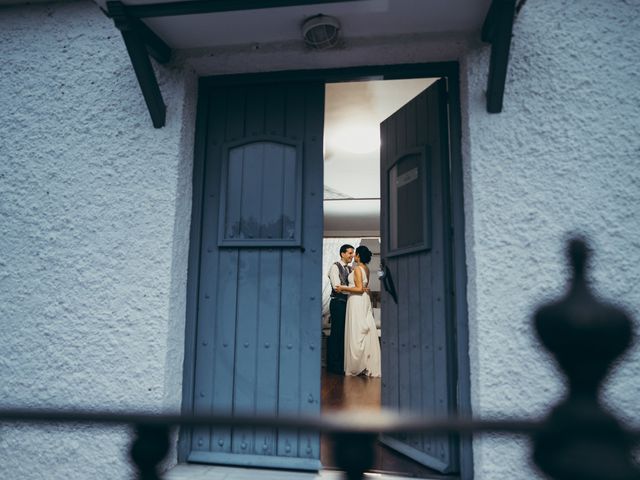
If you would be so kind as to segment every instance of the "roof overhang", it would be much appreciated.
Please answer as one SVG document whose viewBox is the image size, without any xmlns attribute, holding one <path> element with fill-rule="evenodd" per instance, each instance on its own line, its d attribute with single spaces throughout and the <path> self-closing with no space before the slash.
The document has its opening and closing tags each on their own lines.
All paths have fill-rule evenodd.
<svg viewBox="0 0 640 480">
<path fill-rule="evenodd" d="M 294 0 L 186 0 L 154 2 L 147 0 L 94 0 L 113 20 L 122 35 L 155 128 L 164 126 L 166 109 L 149 56 L 161 64 L 169 61 L 173 52 L 177 50 L 216 48 L 244 44 L 263 44 L 293 41 L 302 42 L 300 27 L 303 20 L 319 13 L 336 16 L 340 19 L 346 35 L 352 38 L 361 38 L 413 34 L 451 35 L 456 33 L 478 36 L 492 45 L 487 94 L 487 110 L 492 113 L 501 112 L 516 0 L 430 0 Z"/>
</svg>

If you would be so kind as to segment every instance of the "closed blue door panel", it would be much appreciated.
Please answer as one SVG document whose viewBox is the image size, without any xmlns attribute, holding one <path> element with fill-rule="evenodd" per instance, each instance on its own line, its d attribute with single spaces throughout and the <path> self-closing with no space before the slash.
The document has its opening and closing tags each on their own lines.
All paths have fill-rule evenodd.
<svg viewBox="0 0 640 480">
<path fill-rule="evenodd" d="M 203 198 L 201 253 L 193 394 L 193 410 L 198 413 L 235 414 L 239 413 L 278 414 L 320 413 L 320 345 L 322 206 L 322 140 L 324 89 L 323 84 L 218 86 L 200 94 L 207 96 L 207 135 Z M 192 431 L 189 461 L 303 469 L 319 469 L 319 436 L 303 432 L 248 428 L 197 428 Z"/>
</svg>

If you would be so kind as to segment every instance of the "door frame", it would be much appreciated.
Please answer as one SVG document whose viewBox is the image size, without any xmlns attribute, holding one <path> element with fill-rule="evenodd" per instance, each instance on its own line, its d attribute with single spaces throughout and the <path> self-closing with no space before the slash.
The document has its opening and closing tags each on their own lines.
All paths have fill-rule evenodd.
<svg viewBox="0 0 640 480">
<path fill-rule="evenodd" d="M 435 77 L 446 77 L 448 87 L 450 158 L 450 194 L 449 203 L 451 234 L 451 263 L 450 268 L 453 294 L 452 305 L 456 335 L 455 343 L 455 358 L 457 394 L 456 407 L 459 414 L 468 418 L 472 413 L 471 403 L 466 261 L 463 168 L 461 128 L 460 76 L 458 62 L 440 62 L 434 63 L 350 67 L 333 69 L 305 70 L 224 75 L 199 78 L 192 183 L 192 202 L 188 265 L 184 357 L 181 413 L 187 415 L 193 414 L 193 394 L 195 363 L 195 351 L 203 206 L 204 167 L 206 151 L 207 109 L 206 101 L 209 97 L 204 92 L 217 86 L 266 83 L 320 81 L 324 83 Z M 461 435 L 460 440 L 460 478 L 466 480 L 473 479 L 473 461 L 472 440 L 470 435 Z M 181 429 L 178 444 L 178 462 L 185 462 L 191 447 L 187 429 Z"/>
</svg>

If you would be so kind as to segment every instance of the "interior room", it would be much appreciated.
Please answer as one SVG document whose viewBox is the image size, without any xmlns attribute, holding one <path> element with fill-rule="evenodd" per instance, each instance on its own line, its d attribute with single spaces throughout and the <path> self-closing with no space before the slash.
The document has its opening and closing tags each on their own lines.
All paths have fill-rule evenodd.
<svg viewBox="0 0 640 480">
<path fill-rule="evenodd" d="M 350 244 L 355 248 L 365 244 L 373 254 L 369 264 L 370 276 L 369 284 L 371 301 L 378 337 L 385 335 L 381 305 L 380 256 L 381 238 L 380 211 L 380 123 L 436 81 L 429 78 L 395 80 L 375 80 L 327 84 L 325 94 L 324 173 L 324 203 L 322 322 L 323 349 L 322 388 L 322 408 L 324 412 L 348 409 L 368 409 L 379 410 L 381 406 L 381 387 L 384 375 L 380 378 L 341 375 L 327 371 L 326 364 L 327 340 L 331 334 L 330 296 L 331 290 L 328 273 L 332 264 L 340 260 L 339 250 L 342 244 Z M 377 463 L 374 470 L 422 477 L 437 478 L 435 472 L 380 444 L 377 448 Z M 328 442 L 323 439 L 321 453 L 323 466 L 332 468 L 332 456 Z"/>
</svg>

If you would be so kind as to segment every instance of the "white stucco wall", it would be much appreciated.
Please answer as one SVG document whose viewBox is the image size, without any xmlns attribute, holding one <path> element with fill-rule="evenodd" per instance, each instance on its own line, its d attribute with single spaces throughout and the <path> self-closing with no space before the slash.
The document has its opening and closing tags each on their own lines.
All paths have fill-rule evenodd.
<svg viewBox="0 0 640 480">
<path fill-rule="evenodd" d="M 166 127 L 154 130 L 120 34 L 94 3 L 88 1 L 50 5 L 7 7 L 0 9 L 0 42 L 3 54 L 0 70 L 0 292 L 0 405 L 28 407 L 71 407 L 120 410 L 179 410 L 181 395 L 187 257 L 189 231 L 196 86 L 193 73 L 172 67 L 159 69 L 161 89 L 168 107 Z M 3 428 L 0 437 L 0 471 L 4 478 L 37 479 L 130 479 L 127 463 L 128 431 L 80 427 L 75 429 L 48 426 L 35 428 Z"/>
<path fill-rule="evenodd" d="M 594 285 L 605 297 L 621 301 L 640 319 L 640 220 L 640 175 L 636 166 L 640 152 L 639 42 L 639 0 L 539 0 L 527 2 L 515 24 L 504 111 L 498 115 L 487 115 L 484 102 L 489 50 L 463 38 L 418 36 L 395 39 L 348 40 L 342 50 L 312 53 L 295 44 L 236 47 L 179 53 L 175 65 L 157 69 L 168 110 L 166 127 L 153 129 L 120 34 L 92 2 L 3 8 L 0 12 L 0 43 L 5 54 L 0 69 L 0 219 L 3 229 L 0 245 L 0 402 L 4 405 L 160 410 L 178 408 L 181 392 L 186 272 L 191 196 L 191 174 L 196 87 L 191 67 L 203 75 L 359 65 L 462 60 L 463 141 L 472 399 L 474 413 L 482 416 L 542 414 L 563 392 L 553 366 L 532 335 L 531 312 L 539 302 L 562 291 L 566 277 L 562 250 L 567 231 L 582 231 L 591 237 L 595 248 Z M 83 427 L 73 430 L 44 427 L 3 429 L 0 438 L 0 471 L 12 473 L 14 478 L 125 478 L 127 434 Z M 536 478 L 527 464 L 528 448 L 522 440 L 482 438 L 474 443 L 476 479 Z M 636 347 L 616 372 L 606 394 L 622 416 L 640 418 L 637 401 L 640 353 Z"/>
<path fill-rule="evenodd" d="M 465 187 L 473 407 L 477 416 L 542 414 L 564 391 L 554 367 L 535 341 L 531 317 L 536 304 L 564 290 L 566 274 L 563 250 L 567 232 L 581 232 L 589 236 L 596 251 L 592 273 L 594 287 L 608 299 L 624 303 L 636 320 L 640 320 L 640 201 L 640 90 L 640 2 L 617 0 L 538 0 L 528 2 L 515 22 L 504 109 L 500 115 L 486 114 L 485 97 L 488 49 L 479 49 L 463 59 Z M 525 441 L 508 438 L 494 440 L 485 438 L 474 443 L 476 479 L 528 479 L 537 477 L 526 465 L 529 451 Z M 615 372 L 605 392 L 618 413 L 639 423 L 640 351 L 637 345 Z"/>
</svg>

